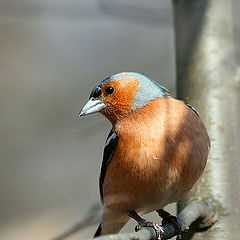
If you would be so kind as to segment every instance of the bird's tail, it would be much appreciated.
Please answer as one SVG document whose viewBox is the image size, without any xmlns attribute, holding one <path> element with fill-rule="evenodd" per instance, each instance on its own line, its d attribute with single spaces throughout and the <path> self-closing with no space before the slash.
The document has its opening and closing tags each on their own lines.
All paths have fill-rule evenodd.
<svg viewBox="0 0 240 240">
<path fill-rule="evenodd" d="M 128 219 L 120 221 L 110 221 L 106 222 L 102 221 L 99 226 L 94 236 L 94 238 L 99 236 L 111 234 L 118 233 L 124 226 L 128 221 Z"/>
</svg>

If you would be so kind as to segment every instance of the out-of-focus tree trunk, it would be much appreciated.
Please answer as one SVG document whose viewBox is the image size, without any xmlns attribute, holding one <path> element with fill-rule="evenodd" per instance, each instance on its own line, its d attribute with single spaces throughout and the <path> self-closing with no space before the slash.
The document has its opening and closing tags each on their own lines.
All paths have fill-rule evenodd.
<svg viewBox="0 0 240 240">
<path fill-rule="evenodd" d="M 184 239 L 195 239 L 193 240 L 206 239 L 210 240 L 223 239 L 234 240 L 239 239 L 240 233 L 240 214 L 239 210 L 240 206 L 240 150 L 239 138 L 240 132 L 240 90 L 239 71 L 236 64 L 235 53 L 232 29 L 233 28 L 232 5 L 232 0 L 173 0 L 176 47 L 177 85 L 178 98 L 185 100 L 198 110 L 200 116 L 207 128 L 211 139 L 211 150 L 207 165 L 204 174 L 198 183 L 191 192 L 178 203 L 178 212 L 193 200 L 207 198 L 214 202 L 217 206 L 218 222 L 208 230 L 194 234 L 193 232 L 183 235 Z"/>
</svg>

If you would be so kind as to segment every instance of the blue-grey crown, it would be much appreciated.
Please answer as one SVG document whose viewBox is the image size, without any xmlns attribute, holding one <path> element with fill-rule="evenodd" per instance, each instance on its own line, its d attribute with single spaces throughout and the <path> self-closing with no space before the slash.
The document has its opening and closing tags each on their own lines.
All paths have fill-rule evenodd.
<svg viewBox="0 0 240 240">
<path fill-rule="evenodd" d="M 164 87 L 154 81 L 143 75 L 139 73 L 131 72 L 121 72 L 123 73 L 119 73 L 107 78 L 100 83 L 96 88 L 94 88 L 91 94 L 96 94 L 96 92 L 100 90 L 105 83 L 115 80 L 116 81 L 121 80 L 125 78 L 132 78 L 136 79 L 140 82 L 140 86 L 138 91 L 135 96 L 133 107 L 133 109 L 135 109 L 143 107 L 150 102 L 150 101 L 160 97 L 166 97 L 169 95 L 169 91 Z"/>
</svg>

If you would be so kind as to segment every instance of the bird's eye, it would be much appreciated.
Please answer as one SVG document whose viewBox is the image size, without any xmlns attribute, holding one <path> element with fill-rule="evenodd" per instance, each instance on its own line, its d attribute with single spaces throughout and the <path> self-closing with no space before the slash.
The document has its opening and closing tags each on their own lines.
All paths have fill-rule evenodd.
<svg viewBox="0 0 240 240">
<path fill-rule="evenodd" d="M 105 92 L 108 94 L 112 94 L 114 91 L 115 90 L 114 87 L 110 86 L 106 88 Z"/>
</svg>

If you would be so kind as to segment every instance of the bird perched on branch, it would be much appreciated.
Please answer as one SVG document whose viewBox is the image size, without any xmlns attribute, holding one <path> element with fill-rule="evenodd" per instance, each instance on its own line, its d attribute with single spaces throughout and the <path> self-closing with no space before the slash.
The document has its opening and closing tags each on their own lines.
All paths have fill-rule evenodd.
<svg viewBox="0 0 240 240">
<path fill-rule="evenodd" d="M 210 144 L 207 132 L 196 111 L 191 107 L 183 102 L 173 98 L 167 89 L 143 75 L 131 72 L 124 72 L 109 77 L 104 80 L 92 90 L 89 100 L 78 115 L 83 116 L 98 112 L 104 115 L 112 124 L 112 128 L 107 138 L 104 150 L 100 178 L 100 194 L 104 209 L 102 220 L 94 237 L 102 235 L 116 233 L 132 218 L 136 220 L 140 226 L 152 227 L 156 230 L 157 238 L 161 240 L 161 227 L 140 217 L 139 213 L 148 213 L 156 210 L 160 216 L 176 224 L 181 224 L 173 216 L 161 209 L 168 204 L 180 200 L 193 186 L 203 172 L 208 155 Z"/>
</svg>

